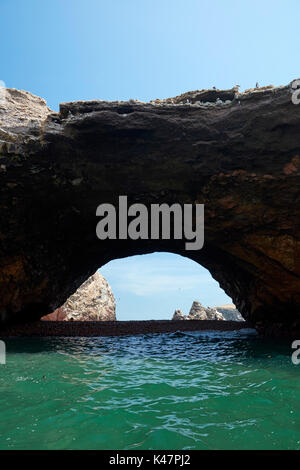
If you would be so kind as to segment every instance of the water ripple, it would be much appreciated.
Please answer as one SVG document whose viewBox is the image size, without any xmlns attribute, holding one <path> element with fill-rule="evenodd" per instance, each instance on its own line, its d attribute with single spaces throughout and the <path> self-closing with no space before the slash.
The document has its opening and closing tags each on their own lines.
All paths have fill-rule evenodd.
<svg viewBox="0 0 300 470">
<path fill-rule="evenodd" d="M 161 334 L 99 338 L 56 338 L 10 339 L 7 343 L 7 366 L 0 366 L 0 449 L 300 449 L 300 407 L 298 398 L 300 390 L 297 366 L 292 365 L 290 344 L 261 340 L 250 330 L 235 332 L 202 332 Z"/>
</svg>

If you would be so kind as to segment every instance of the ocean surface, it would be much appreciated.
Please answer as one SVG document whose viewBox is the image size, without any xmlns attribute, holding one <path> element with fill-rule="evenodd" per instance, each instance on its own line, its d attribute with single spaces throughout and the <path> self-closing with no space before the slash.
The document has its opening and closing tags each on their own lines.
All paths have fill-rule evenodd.
<svg viewBox="0 0 300 470">
<path fill-rule="evenodd" d="M 0 365 L 0 449 L 195 449 L 300 449 L 300 367 L 291 363 L 291 342 L 279 342 L 259 338 L 250 329 L 234 332 L 195 332 L 96 338 L 14 338 L 6 340 L 7 350 L 6 365 Z"/>
</svg>

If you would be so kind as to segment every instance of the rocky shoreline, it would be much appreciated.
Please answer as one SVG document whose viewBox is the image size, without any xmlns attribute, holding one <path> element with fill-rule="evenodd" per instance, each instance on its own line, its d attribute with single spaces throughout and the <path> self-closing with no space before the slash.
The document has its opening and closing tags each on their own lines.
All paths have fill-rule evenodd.
<svg viewBox="0 0 300 470">
<path fill-rule="evenodd" d="M 191 320 L 186 322 L 178 320 L 148 320 L 146 321 L 95 321 L 74 321 L 70 322 L 62 321 L 39 321 L 28 324 L 11 325 L 3 326 L 0 331 L 0 338 L 15 337 L 45 337 L 49 336 L 56 337 L 87 337 L 110 336 L 135 335 L 140 334 L 166 333 L 180 331 L 229 331 L 238 330 L 252 327 L 246 322 L 207 320 Z"/>
</svg>

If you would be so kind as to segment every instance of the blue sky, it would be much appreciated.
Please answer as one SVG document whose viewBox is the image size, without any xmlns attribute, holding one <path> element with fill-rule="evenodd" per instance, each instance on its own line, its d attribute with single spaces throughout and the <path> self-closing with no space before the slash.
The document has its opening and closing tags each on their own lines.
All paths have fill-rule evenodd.
<svg viewBox="0 0 300 470">
<path fill-rule="evenodd" d="M 300 76 L 298 61 L 300 5 L 299 0 L 70 0 L 0 0 L 1 61 L 0 78 L 8 87 L 24 89 L 45 98 L 52 109 L 57 110 L 60 102 L 91 99 L 122 100 L 133 98 L 144 100 L 174 96 L 189 90 L 215 87 L 230 88 L 238 83 L 242 90 L 254 86 L 257 81 L 261 86 L 270 84 L 279 85 L 286 84 Z M 119 319 L 142 318 L 169 318 L 175 308 L 182 308 L 186 313 L 195 297 L 205 304 L 214 305 L 230 301 L 202 267 L 191 261 L 169 254 L 157 254 L 112 261 L 102 270 L 112 285 L 118 302 Z"/>
<path fill-rule="evenodd" d="M 83 99 L 124 99 L 135 98 L 145 100 L 173 96 L 189 90 L 205 88 L 215 86 L 224 88 L 239 84 L 243 89 L 254 86 L 257 81 L 262 85 L 272 84 L 277 85 L 286 84 L 299 76 L 298 49 L 300 34 L 299 22 L 300 4 L 297 0 L 82 0 L 0 0 L 1 54 L 0 77 L 10 87 L 25 89 L 45 98 L 52 109 L 58 109 L 59 102 Z"/>
<path fill-rule="evenodd" d="M 198 300 L 204 305 L 216 306 L 231 302 L 230 298 L 221 290 L 217 282 L 213 280 L 209 272 L 197 263 L 187 258 L 169 253 L 153 253 L 155 254 L 141 255 L 112 261 L 99 270 L 112 286 L 116 301 L 117 309 L 117 316 L 118 320 L 149 319 L 171 319 L 175 309 L 180 308 L 183 313 L 188 313 L 193 300 Z"/>
</svg>

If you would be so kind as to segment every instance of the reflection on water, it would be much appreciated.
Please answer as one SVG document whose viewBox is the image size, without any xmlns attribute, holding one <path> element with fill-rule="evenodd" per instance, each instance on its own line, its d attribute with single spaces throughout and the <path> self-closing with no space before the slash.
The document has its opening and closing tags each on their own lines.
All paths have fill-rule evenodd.
<svg viewBox="0 0 300 470">
<path fill-rule="evenodd" d="M 0 367 L 0 449 L 289 449 L 300 448 L 299 368 L 291 363 L 290 343 L 259 339 L 251 329 L 235 332 L 196 332 L 97 338 L 16 338 L 7 341 L 7 364 Z"/>
</svg>

